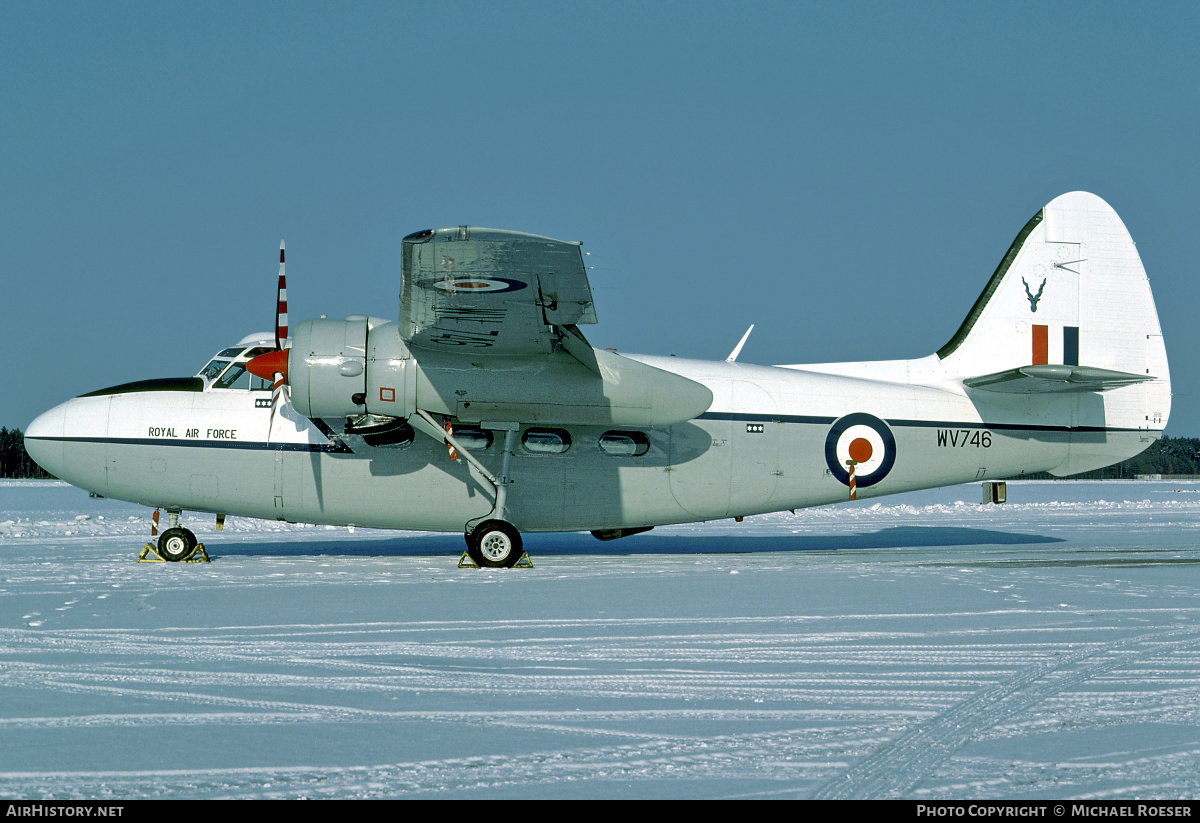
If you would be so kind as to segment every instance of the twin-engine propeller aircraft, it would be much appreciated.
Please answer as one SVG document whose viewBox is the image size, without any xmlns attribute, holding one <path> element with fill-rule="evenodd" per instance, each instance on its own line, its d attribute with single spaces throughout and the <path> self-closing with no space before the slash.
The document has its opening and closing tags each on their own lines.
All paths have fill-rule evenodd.
<svg viewBox="0 0 1200 823">
<path fill-rule="evenodd" d="M 138 382 L 93 392 L 56 406 L 30 424 L 25 440 L 29 452 L 48 472 L 94 493 L 168 510 L 173 522 L 158 543 L 164 557 L 183 560 L 195 549 L 196 537 L 177 523 L 182 509 L 320 524 L 464 532 L 472 558 L 481 566 L 512 566 L 522 554 L 521 533 L 588 530 L 604 541 L 660 525 L 750 515 L 1031 472 L 1069 475 L 1135 456 L 1163 432 L 1171 399 L 1166 353 L 1150 286 L 1133 242 L 1117 214 L 1099 197 L 1078 191 L 1056 198 L 1025 224 L 959 329 L 934 355 L 912 360 L 761 367 L 728 360 L 716 362 L 622 354 L 590 346 L 578 326 L 597 321 L 579 245 L 511 231 L 461 227 L 416 232 L 403 240 L 400 314 L 396 321 L 361 316 L 303 321 L 288 340 L 281 246 L 281 295 L 276 334 L 249 338 L 217 355 L 196 377 Z"/>
</svg>

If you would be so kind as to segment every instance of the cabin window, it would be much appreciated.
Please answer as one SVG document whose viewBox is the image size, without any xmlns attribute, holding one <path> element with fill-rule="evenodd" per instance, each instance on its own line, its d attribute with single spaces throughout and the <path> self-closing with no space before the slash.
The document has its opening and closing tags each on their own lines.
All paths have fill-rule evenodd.
<svg viewBox="0 0 1200 823">
<path fill-rule="evenodd" d="M 569 449 L 571 442 L 569 433 L 563 429 L 531 429 L 526 430 L 522 438 L 523 445 L 527 452 L 542 454 L 561 454 Z"/>
<path fill-rule="evenodd" d="M 477 427 L 464 427 L 453 427 L 452 435 L 464 449 L 472 451 L 485 451 L 492 445 L 493 439 L 491 432 Z"/>
<path fill-rule="evenodd" d="M 641 456 L 649 452 L 650 442 L 646 435 L 640 432 L 632 431 L 612 431 L 602 434 L 599 440 L 599 446 L 602 451 L 612 456 L 631 457 Z"/>
<path fill-rule="evenodd" d="M 414 441 L 415 437 L 413 428 L 404 420 L 400 420 L 388 426 L 380 427 L 375 431 L 364 435 L 364 442 L 368 445 L 379 448 L 384 447 L 400 448 L 411 445 Z"/>
</svg>

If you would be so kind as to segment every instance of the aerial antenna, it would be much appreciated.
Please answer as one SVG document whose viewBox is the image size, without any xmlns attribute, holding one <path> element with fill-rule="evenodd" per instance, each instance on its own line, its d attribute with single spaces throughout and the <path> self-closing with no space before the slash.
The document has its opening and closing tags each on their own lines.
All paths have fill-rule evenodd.
<svg viewBox="0 0 1200 823">
<path fill-rule="evenodd" d="M 747 330 L 728 357 L 726 358 L 726 362 L 735 362 L 754 327 L 752 323 Z"/>
</svg>

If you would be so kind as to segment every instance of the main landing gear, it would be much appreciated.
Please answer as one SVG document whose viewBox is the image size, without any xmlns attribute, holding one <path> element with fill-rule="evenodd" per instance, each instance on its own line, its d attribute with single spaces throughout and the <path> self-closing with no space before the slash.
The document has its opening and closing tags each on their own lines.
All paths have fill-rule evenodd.
<svg viewBox="0 0 1200 823">
<path fill-rule="evenodd" d="M 523 556 L 527 559 L 523 565 L 532 565 L 524 554 L 520 533 L 513 525 L 501 520 L 491 519 L 484 521 L 476 526 L 465 536 L 468 548 L 467 553 L 476 566 L 487 568 L 510 568 L 516 566 Z"/>
<path fill-rule="evenodd" d="M 519 424 L 512 422 L 483 423 L 484 428 L 504 432 L 504 442 L 499 476 L 493 474 L 453 437 L 450 424 L 440 425 L 425 411 L 418 409 L 413 419 L 426 434 L 445 443 L 452 451 L 452 455 L 460 455 L 492 485 L 495 493 L 493 509 L 486 518 L 478 522 L 468 521 L 465 525 L 465 538 L 468 550 L 459 563 L 459 567 L 513 568 L 533 566 L 523 550 L 521 535 L 515 526 L 504 519 L 508 488 L 511 483 L 510 470 Z"/>
</svg>

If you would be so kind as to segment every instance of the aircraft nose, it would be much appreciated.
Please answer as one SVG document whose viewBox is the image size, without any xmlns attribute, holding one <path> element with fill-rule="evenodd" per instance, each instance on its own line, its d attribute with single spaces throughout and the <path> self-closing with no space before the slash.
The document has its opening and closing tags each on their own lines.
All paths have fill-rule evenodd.
<svg viewBox="0 0 1200 823">
<path fill-rule="evenodd" d="M 40 415 L 27 426 L 24 436 L 25 449 L 33 460 L 45 470 L 56 477 L 64 477 L 63 439 L 66 415 L 65 404 L 61 404 Z"/>
</svg>

